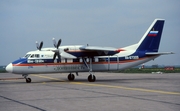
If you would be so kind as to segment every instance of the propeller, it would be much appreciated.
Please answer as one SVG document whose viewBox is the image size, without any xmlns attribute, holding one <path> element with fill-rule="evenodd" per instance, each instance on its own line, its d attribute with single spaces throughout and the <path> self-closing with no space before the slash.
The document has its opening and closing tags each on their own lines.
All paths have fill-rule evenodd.
<svg viewBox="0 0 180 111">
<path fill-rule="evenodd" d="M 61 43 L 61 39 L 60 38 L 57 44 L 56 45 L 56 41 L 54 37 L 53 40 L 54 47 L 58 49 L 58 47 L 59 47 Z"/>
<path fill-rule="evenodd" d="M 42 40 L 39 46 L 39 44 L 36 40 L 36 46 L 39 51 L 41 51 L 41 49 L 43 45 L 43 41 Z"/>
<path fill-rule="evenodd" d="M 56 41 L 54 37 L 53 40 L 54 47 L 57 49 L 52 51 L 55 52 L 53 58 L 53 62 L 55 60 L 56 56 L 57 56 L 59 60 L 61 59 L 60 52 L 58 48 L 59 47 L 61 43 L 61 39 L 60 38 L 57 44 L 56 45 Z"/>
</svg>

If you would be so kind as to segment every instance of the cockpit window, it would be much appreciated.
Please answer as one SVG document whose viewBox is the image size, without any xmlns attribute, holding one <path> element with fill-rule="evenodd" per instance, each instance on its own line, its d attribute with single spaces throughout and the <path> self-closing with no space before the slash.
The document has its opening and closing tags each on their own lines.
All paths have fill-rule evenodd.
<svg viewBox="0 0 180 111">
<path fill-rule="evenodd" d="M 32 54 L 27 54 L 26 53 L 25 58 L 27 58 Z"/>
<path fill-rule="evenodd" d="M 23 57 L 28 58 L 30 57 L 31 58 L 39 58 L 41 56 L 38 54 L 27 54 Z"/>
<path fill-rule="evenodd" d="M 34 58 L 34 54 L 33 54 L 29 57 Z"/>
</svg>

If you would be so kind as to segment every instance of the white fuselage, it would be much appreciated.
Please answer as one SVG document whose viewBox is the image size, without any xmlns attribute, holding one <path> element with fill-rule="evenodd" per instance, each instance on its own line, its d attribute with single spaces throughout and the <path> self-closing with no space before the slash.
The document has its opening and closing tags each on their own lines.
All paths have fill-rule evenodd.
<svg viewBox="0 0 180 111">
<path fill-rule="evenodd" d="M 67 73 L 76 72 L 85 72 L 89 71 L 89 69 L 85 64 L 82 59 L 82 57 L 76 58 L 75 59 L 71 58 L 61 58 L 61 59 L 58 63 L 57 61 L 57 57 L 53 62 L 52 60 L 54 52 L 50 51 L 54 49 L 55 48 L 45 48 L 41 50 L 43 51 L 32 51 L 27 53 L 25 57 L 21 58 L 20 59 L 18 63 L 18 60 L 10 64 L 12 68 L 11 67 L 11 72 L 17 74 L 21 74 L 46 73 L 50 73 L 69 72 Z M 141 57 L 138 55 L 132 55 L 135 51 L 131 50 L 133 51 L 123 51 L 118 53 L 111 56 L 94 56 L 92 60 L 92 71 L 103 71 L 120 70 L 139 65 L 143 63 L 151 60 L 159 56 L 153 56 L 147 57 L 145 56 Z M 78 47 L 81 47 L 79 46 L 74 46 L 72 47 L 64 46 L 60 48 L 59 49 L 59 50 L 63 49 L 66 47 L 70 48 L 69 49 L 69 51 L 72 51 L 80 53 Z M 89 57 L 85 57 L 85 59 L 87 63 L 87 65 L 90 65 L 90 59 Z M 72 48 L 74 47 L 75 49 Z"/>
</svg>

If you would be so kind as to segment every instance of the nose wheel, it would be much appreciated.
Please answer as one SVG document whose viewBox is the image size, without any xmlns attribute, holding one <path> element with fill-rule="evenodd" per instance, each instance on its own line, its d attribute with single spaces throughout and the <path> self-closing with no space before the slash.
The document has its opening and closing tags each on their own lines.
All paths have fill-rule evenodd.
<svg viewBox="0 0 180 111">
<path fill-rule="evenodd" d="M 31 83 L 31 78 L 26 78 L 26 83 Z"/>
<path fill-rule="evenodd" d="M 29 75 L 24 74 L 26 75 L 21 75 L 26 79 L 26 83 L 31 83 L 31 78 L 26 77 Z"/>
</svg>

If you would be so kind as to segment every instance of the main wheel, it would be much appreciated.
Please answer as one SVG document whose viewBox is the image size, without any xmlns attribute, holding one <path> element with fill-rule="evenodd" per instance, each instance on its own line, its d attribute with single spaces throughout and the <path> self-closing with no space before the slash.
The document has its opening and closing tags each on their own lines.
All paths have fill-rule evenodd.
<svg viewBox="0 0 180 111">
<path fill-rule="evenodd" d="M 26 78 L 26 83 L 31 83 L 31 78 Z"/>
<path fill-rule="evenodd" d="M 71 81 L 73 81 L 75 78 L 74 74 L 69 74 L 68 76 L 68 80 Z"/>
<path fill-rule="evenodd" d="M 96 81 L 96 77 L 93 75 L 94 76 L 90 75 L 88 77 L 88 81 L 91 82 L 95 82 Z"/>
</svg>

